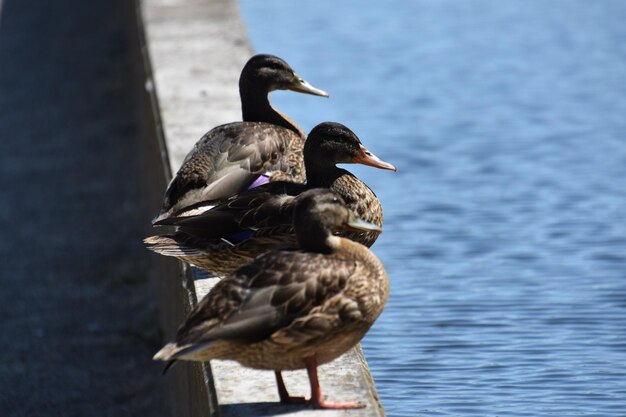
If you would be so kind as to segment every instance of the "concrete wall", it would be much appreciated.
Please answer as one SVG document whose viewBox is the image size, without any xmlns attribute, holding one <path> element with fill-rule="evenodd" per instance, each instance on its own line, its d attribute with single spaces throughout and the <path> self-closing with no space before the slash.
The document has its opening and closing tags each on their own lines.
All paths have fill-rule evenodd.
<svg viewBox="0 0 626 417">
<path fill-rule="evenodd" d="M 137 45 L 134 3 L 126 0 L 74 0 L 54 1 L 19 0 L 3 2 L 0 26 L 0 185 L 2 196 L 0 207 L 0 288 L 0 331 L 3 340 L 0 370 L 0 417 L 78 416 L 168 416 L 160 400 L 160 365 L 150 358 L 160 344 L 155 305 L 148 272 L 153 257 L 143 248 L 142 239 L 149 231 L 149 220 L 155 204 L 145 192 L 145 173 L 162 166 L 158 158 L 151 159 L 142 149 L 145 142 L 139 132 L 139 114 L 142 110 L 143 73 Z"/>
<path fill-rule="evenodd" d="M 161 152 L 163 167 L 154 167 L 150 174 L 158 177 L 151 188 L 157 193 L 163 193 L 165 181 L 180 165 L 185 155 L 205 132 L 217 125 L 241 119 L 238 86 L 239 72 L 252 52 L 235 0 L 137 0 L 141 40 L 146 68 L 147 103 L 153 111 L 146 125 L 146 135 L 155 138 L 150 152 Z M 323 391 L 331 401 L 357 400 L 367 404 L 365 409 L 347 411 L 311 410 L 307 407 L 279 405 L 273 372 L 246 369 L 233 362 L 215 361 L 204 366 L 185 364 L 178 365 L 166 376 L 170 402 L 176 415 L 268 416 L 273 415 L 324 415 L 380 416 L 384 414 L 362 352 L 359 346 L 337 360 L 320 368 L 320 379 Z M 156 268 L 161 318 L 165 338 L 170 339 L 193 303 L 209 291 L 217 279 L 196 274 L 169 260 L 159 259 Z M 306 371 L 285 372 L 286 385 L 292 395 L 310 395 Z"/>
</svg>

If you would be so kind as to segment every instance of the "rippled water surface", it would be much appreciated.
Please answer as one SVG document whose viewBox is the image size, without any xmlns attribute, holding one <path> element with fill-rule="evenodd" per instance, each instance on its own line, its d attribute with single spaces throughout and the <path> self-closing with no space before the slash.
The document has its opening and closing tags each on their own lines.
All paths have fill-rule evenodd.
<svg viewBox="0 0 626 417">
<path fill-rule="evenodd" d="M 387 267 L 393 286 L 388 306 L 363 344 L 388 416 L 626 416 L 626 1 L 455 1 L 317 1 L 245 0 L 240 2 L 256 50 L 281 55 L 309 82 L 332 93 L 329 100 L 289 93 L 274 93 L 274 102 L 308 130 L 322 120 L 335 120 L 350 126 L 374 153 L 398 166 L 398 173 L 350 166 L 382 198 L 386 217 L 384 233 L 373 248 Z"/>
</svg>

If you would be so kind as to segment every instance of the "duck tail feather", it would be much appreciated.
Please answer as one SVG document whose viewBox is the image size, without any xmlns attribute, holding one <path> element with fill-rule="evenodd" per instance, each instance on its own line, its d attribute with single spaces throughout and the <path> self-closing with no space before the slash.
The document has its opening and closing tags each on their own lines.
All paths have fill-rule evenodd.
<svg viewBox="0 0 626 417">
<path fill-rule="evenodd" d="M 143 240 L 148 249 L 154 252 L 165 256 L 180 257 L 189 257 L 200 256 L 204 254 L 203 250 L 188 246 L 176 240 L 173 236 L 163 235 L 159 235 L 155 236 L 151 236 Z"/>
</svg>

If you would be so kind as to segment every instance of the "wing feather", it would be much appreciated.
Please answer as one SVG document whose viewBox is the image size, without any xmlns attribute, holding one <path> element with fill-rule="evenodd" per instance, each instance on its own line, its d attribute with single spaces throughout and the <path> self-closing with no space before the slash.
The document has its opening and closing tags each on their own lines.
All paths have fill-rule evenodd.
<svg viewBox="0 0 626 417">
<path fill-rule="evenodd" d="M 173 214 L 188 206 L 203 200 L 221 200 L 245 190 L 257 178 L 265 172 L 282 171 L 299 178 L 303 172 L 301 153 L 294 159 L 293 155 L 286 155 L 286 151 L 293 152 L 303 147 L 303 139 L 290 130 L 276 125 L 258 122 L 237 122 L 216 127 L 203 136 L 186 157 L 182 165 L 166 191 L 160 218 L 168 217 L 164 213 Z"/>
<path fill-rule="evenodd" d="M 176 342 L 179 346 L 186 346 L 218 340 L 226 340 L 239 343 L 252 343 L 276 337 L 280 340 L 291 340 L 298 341 L 309 340 L 335 328 L 342 319 L 341 304 L 333 300 L 340 296 L 349 276 L 353 273 L 354 263 L 350 260 L 335 259 L 331 262 L 327 256 L 299 251 L 273 251 L 262 255 L 219 282 L 209 294 L 199 303 L 179 330 Z"/>
</svg>

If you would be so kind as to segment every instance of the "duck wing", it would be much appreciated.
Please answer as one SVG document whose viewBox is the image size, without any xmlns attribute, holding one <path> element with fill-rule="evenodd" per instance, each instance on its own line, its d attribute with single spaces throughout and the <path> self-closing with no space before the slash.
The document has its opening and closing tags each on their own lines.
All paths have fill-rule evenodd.
<svg viewBox="0 0 626 417">
<path fill-rule="evenodd" d="M 278 227 L 291 226 L 293 215 L 293 210 L 298 196 L 309 188 L 308 185 L 282 181 L 267 184 L 251 189 L 230 198 L 224 202 L 199 215 L 182 217 L 173 217 L 159 221 L 157 225 L 172 225 L 177 226 L 185 233 L 206 238 L 225 238 L 243 230 L 273 229 Z"/>
<path fill-rule="evenodd" d="M 246 189 L 262 174 L 277 171 L 296 176 L 301 175 L 302 167 L 301 149 L 304 143 L 303 139 L 290 130 L 276 125 L 258 122 L 237 122 L 216 127 L 202 137 L 186 157 L 181 167 L 167 188 L 161 210 L 154 222 L 167 218 L 186 207 L 191 206 L 201 201 L 225 199 Z"/>
<path fill-rule="evenodd" d="M 205 345 L 215 340 L 226 340 L 238 343 L 255 343 L 276 336 L 283 342 L 287 339 L 300 341 L 315 337 L 333 327 L 340 313 L 322 308 L 328 301 L 340 294 L 355 269 L 354 261 L 348 260 L 339 260 L 327 255 L 309 253 L 301 251 L 271 251 L 257 258 L 252 262 L 240 268 L 217 284 L 214 288 L 196 307 L 178 331 L 176 345 L 183 346 Z M 289 330 L 295 323 L 296 329 Z"/>
</svg>

